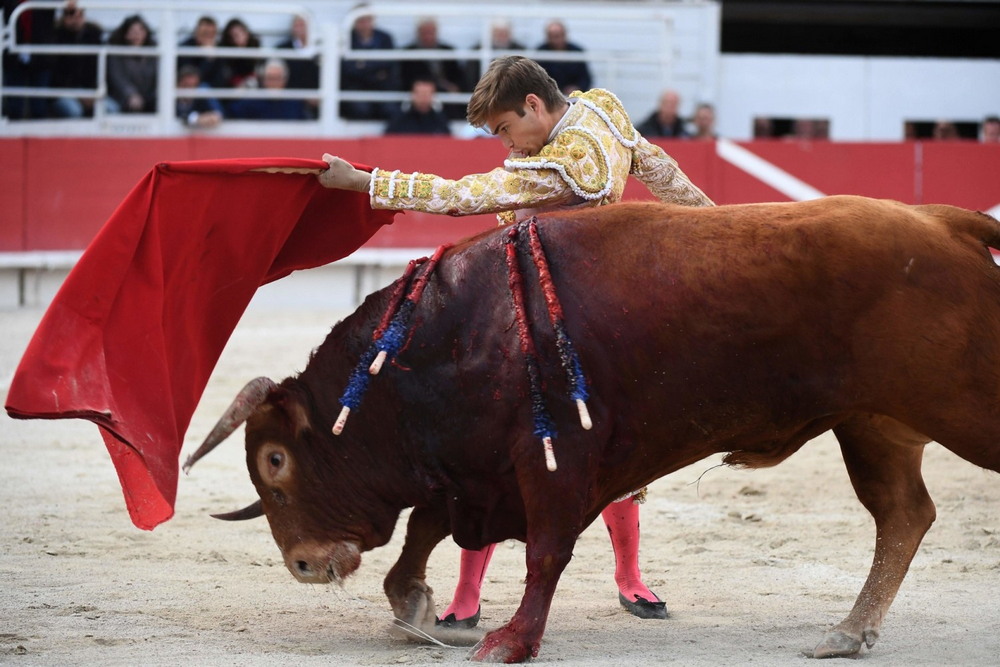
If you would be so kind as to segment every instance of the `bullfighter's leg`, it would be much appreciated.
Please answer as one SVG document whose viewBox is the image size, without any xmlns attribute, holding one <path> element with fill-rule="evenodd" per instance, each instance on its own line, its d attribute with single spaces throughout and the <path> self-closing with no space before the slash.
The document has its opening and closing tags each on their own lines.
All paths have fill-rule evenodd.
<svg viewBox="0 0 1000 667">
<path fill-rule="evenodd" d="M 666 605 L 643 583 L 638 561 L 640 529 L 639 524 L 639 503 L 634 495 L 620 501 L 612 503 L 602 511 L 602 517 L 608 530 L 616 561 L 615 580 L 619 590 L 619 600 L 628 611 L 640 618 L 649 619 L 665 619 L 667 615 Z"/>
<path fill-rule="evenodd" d="M 442 614 L 438 624 L 447 627 L 471 628 L 477 625 L 480 615 L 480 603 L 481 587 L 496 544 L 492 544 L 480 550 L 461 550 L 459 579 L 451 602 Z"/>
<path fill-rule="evenodd" d="M 450 532 L 446 510 L 442 507 L 418 507 L 413 509 L 408 520 L 404 544 L 399 557 L 384 580 L 384 589 L 396 618 L 429 633 L 433 631 L 435 623 L 435 611 L 431 588 L 426 584 L 426 566 L 431 552 Z"/>
<path fill-rule="evenodd" d="M 852 610 L 844 620 L 826 633 L 822 642 L 814 649 L 813 657 L 851 656 L 860 653 L 863 643 L 870 649 L 878 638 L 880 626 L 906 574 L 920 543 L 936 517 L 936 510 L 922 479 L 921 466 L 924 446 L 928 439 L 894 420 L 879 416 L 863 416 L 837 426 L 834 431 L 838 438 L 852 483 L 860 501 L 873 516 L 876 526 L 876 541 L 872 568 Z"/>
</svg>

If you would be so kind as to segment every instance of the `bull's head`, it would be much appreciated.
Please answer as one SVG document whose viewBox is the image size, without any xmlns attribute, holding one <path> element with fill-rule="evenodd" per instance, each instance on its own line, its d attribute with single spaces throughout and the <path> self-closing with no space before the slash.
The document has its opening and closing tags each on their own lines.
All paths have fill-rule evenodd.
<svg viewBox="0 0 1000 667">
<path fill-rule="evenodd" d="M 291 573 L 300 581 L 306 583 L 339 582 L 359 567 L 361 550 L 370 547 L 362 535 L 369 534 L 365 527 L 354 525 L 349 515 L 346 522 L 323 520 L 344 516 L 344 507 L 336 502 L 338 490 L 331 487 L 328 473 L 330 466 L 329 447 L 312 428 L 304 396 L 291 387 L 279 386 L 267 378 L 257 378 L 245 386 L 199 448 L 184 464 L 185 473 L 199 459 L 230 435 L 241 423 L 246 422 L 246 446 L 248 470 L 260 499 L 242 510 L 212 516 L 227 520 L 242 520 L 266 515 L 274 538 Z"/>
</svg>

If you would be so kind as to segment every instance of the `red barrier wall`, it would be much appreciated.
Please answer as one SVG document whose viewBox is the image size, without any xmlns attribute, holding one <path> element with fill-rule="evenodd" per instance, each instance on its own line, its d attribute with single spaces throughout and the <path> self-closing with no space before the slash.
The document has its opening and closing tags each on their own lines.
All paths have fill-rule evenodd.
<svg viewBox="0 0 1000 667">
<path fill-rule="evenodd" d="M 281 156 L 316 158 L 326 151 L 358 162 L 406 171 L 421 170 L 452 178 L 489 170 L 502 163 L 505 153 L 498 140 L 418 137 L 383 137 L 343 140 L 238 139 L 194 136 L 172 139 L 0 138 L 0 251 L 83 249 L 131 188 L 158 162 L 221 158 Z M 1000 204 L 1000 147 L 966 142 L 850 143 L 828 142 L 760 141 L 739 144 L 753 153 L 825 194 L 851 193 L 915 203 L 947 203 L 986 211 Z M 788 200 L 786 196 L 718 156 L 714 142 L 664 141 L 661 145 L 675 157 L 686 173 L 718 203 Z M 381 230 L 367 247 L 432 247 L 494 226 L 494 216 L 477 216 L 461 219 L 408 212 L 397 217 L 396 223 Z M 626 190 L 626 198 L 652 198 L 642 185 L 633 181 Z"/>
</svg>

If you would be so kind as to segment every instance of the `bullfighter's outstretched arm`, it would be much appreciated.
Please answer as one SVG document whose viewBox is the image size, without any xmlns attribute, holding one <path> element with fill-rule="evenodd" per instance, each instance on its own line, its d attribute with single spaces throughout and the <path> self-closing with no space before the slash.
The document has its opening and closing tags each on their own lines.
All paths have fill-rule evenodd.
<svg viewBox="0 0 1000 667">
<path fill-rule="evenodd" d="M 674 159 L 660 147 L 639 136 L 638 141 L 633 149 L 633 159 L 631 172 L 662 202 L 693 206 L 711 206 L 715 203 L 699 188 L 693 184 Z"/>
</svg>

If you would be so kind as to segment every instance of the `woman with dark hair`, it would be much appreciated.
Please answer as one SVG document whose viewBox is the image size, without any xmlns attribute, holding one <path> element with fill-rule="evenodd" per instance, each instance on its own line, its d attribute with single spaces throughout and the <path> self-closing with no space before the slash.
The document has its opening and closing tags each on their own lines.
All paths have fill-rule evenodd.
<svg viewBox="0 0 1000 667">
<path fill-rule="evenodd" d="M 257 58 L 225 57 L 223 61 L 224 79 L 219 85 L 232 87 L 255 86 L 256 82 L 255 72 L 261 61 Z M 223 30 L 219 46 L 234 48 L 259 48 L 261 44 L 259 37 L 250 31 L 249 27 L 242 19 L 232 18 L 226 24 Z"/>
<path fill-rule="evenodd" d="M 108 106 L 109 112 L 142 113 L 156 112 L 157 77 L 158 65 L 157 56 L 144 54 L 130 55 L 118 55 L 108 55 L 107 64 L 107 80 L 109 93 Z M 132 15 L 125 18 L 119 26 L 109 35 L 108 44 L 116 46 L 144 47 L 156 45 L 150 27 L 140 15 Z"/>
</svg>

